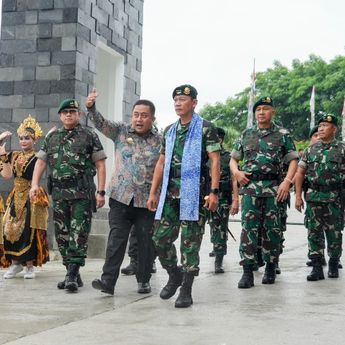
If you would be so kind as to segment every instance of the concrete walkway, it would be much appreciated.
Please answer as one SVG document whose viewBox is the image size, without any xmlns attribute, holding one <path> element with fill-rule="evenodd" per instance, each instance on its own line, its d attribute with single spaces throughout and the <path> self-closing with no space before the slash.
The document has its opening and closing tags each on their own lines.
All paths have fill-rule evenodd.
<svg viewBox="0 0 345 345">
<path fill-rule="evenodd" d="M 261 284 L 262 271 L 255 273 L 255 287 L 247 290 L 237 289 L 237 283 L 243 273 L 239 266 L 238 244 L 240 232 L 240 222 L 231 222 L 230 226 L 237 239 L 237 244 L 229 238 L 229 253 L 225 261 L 226 274 L 213 274 L 213 258 L 207 257 L 211 247 L 209 241 L 208 228 L 203 242 L 201 256 L 201 274 L 195 281 L 193 292 L 194 305 L 190 308 L 183 310 L 173 308 L 175 297 L 165 302 L 159 298 L 159 291 L 166 281 L 167 276 L 158 263 L 158 271 L 151 280 L 152 293 L 148 295 L 140 295 L 136 293 L 135 277 L 120 276 L 114 297 L 107 296 L 91 288 L 91 280 L 100 276 L 103 260 L 88 260 L 86 267 L 81 270 L 85 285 L 78 294 L 70 294 L 56 289 L 56 282 L 64 276 L 65 272 L 59 261 L 53 261 L 37 271 L 37 277 L 33 280 L 24 280 L 21 275 L 11 280 L 0 279 L 0 344 L 17 345 L 59 345 L 63 344 L 104 345 L 112 344 L 127 345 L 146 345 L 181 344 L 210 345 L 313 344 L 326 344 L 339 345 L 344 343 L 343 329 L 345 312 L 344 273 L 341 269 L 339 279 L 326 279 L 320 282 L 306 282 L 306 276 L 310 270 L 305 265 L 307 248 L 305 228 L 301 225 L 290 225 L 286 234 L 286 248 L 281 260 L 282 273 L 277 279 L 276 284 L 267 286 Z M 295 223 L 303 222 L 302 216 L 291 210 L 289 221 Z"/>
</svg>

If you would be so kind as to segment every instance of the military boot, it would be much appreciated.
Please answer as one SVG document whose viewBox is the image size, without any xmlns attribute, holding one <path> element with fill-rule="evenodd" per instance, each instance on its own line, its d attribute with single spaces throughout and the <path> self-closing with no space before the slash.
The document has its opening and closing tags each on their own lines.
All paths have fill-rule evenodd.
<svg viewBox="0 0 345 345">
<path fill-rule="evenodd" d="M 331 258 L 329 259 L 328 268 L 328 277 L 331 278 L 338 278 L 339 276 L 339 270 L 338 272 L 339 266 L 339 259 L 337 258 Z"/>
<path fill-rule="evenodd" d="M 251 266 L 243 266 L 243 274 L 239 282 L 238 283 L 238 288 L 250 288 L 254 286 L 254 279 L 253 270 Z"/>
<path fill-rule="evenodd" d="M 262 280 L 262 284 L 273 284 L 275 283 L 276 273 L 276 264 L 274 263 L 267 263 L 265 269 L 264 275 Z"/>
<path fill-rule="evenodd" d="M 194 279 L 194 274 L 187 272 L 186 271 L 183 275 L 183 280 L 178 297 L 175 302 L 175 308 L 186 308 L 192 305 L 193 303 L 192 295 L 191 294 L 192 290 L 192 286 Z"/>
<path fill-rule="evenodd" d="M 313 258 L 312 261 L 313 268 L 311 272 L 307 277 L 307 280 L 310 281 L 316 281 L 325 279 L 322 265 L 322 259 L 320 258 Z"/>
<path fill-rule="evenodd" d="M 125 275 L 132 275 L 136 274 L 137 270 L 137 260 L 133 258 L 130 258 L 130 262 L 129 265 L 124 268 L 121 269 L 121 273 Z"/>
<path fill-rule="evenodd" d="M 223 264 L 223 259 L 224 255 L 221 255 L 217 254 L 215 258 L 215 271 L 216 275 L 218 273 L 224 273 Z"/>
<path fill-rule="evenodd" d="M 166 285 L 162 289 L 160 294 L 160 298 L 164 299 L 168 299 L 172 297 L 176 292 L 176 291 L 180 285 L 181 286 L 183 278 L 183 275 L 181 267 L 175 267 L 167 270 L 167 271 L 169 275 L 169 279 Z"/>
<path fill-rule="evenodd" d="M 57 287 L 59 289 L 65 289 L 66 279 L 67 279 L 67 275 L 66 273 L 65 280 L 58 282 Z M 82 280 L 81 277 L 80 273 L 78 273 L 77 277 L 77 281 L 78 287 L 83 287 L 83 285 L 84 285 Z"/>
<path fill-rule="evenodd" d="M 78 289 L 77 276 L 79 273 L 79 267 L 81 267 L 77 264 L 69 264 L 68 266 L 68 270 L 65 282 L 65 289 L 66 289 L 71 292 L 76 292 Z"/>
</svg>

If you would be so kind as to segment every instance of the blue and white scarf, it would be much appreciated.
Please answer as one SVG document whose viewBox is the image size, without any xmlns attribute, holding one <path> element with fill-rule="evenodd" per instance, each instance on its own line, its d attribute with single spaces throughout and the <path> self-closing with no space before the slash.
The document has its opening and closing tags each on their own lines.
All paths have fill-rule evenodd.
<svg viewBox="0 0 345 345">
<path fill-rule="evenodd" d="M 198 114 L 194 113 L 189 126 L 183 151 L 181 171 L 180 205 L 179 220 L 199 221 L 199 207 L 200 185 L 201 159 L 202 140 L 203 128 L 203 120 Z M 155 216 L 155 219 L 161 219 L 163 207 L 165 202 L 169 180 L 169 176 L 171 164 L 176 137 L 176 132 L 179 121 L 177 121 L 168 131 L 166 137 L 165 160 L 162 187 L 159 202 Z"/>
</svg>

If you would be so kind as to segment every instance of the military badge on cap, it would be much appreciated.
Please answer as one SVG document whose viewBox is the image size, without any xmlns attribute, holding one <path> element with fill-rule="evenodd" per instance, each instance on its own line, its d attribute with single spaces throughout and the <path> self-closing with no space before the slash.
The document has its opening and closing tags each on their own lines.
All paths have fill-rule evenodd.
<svg viewBox="0 0 345 345">
<path fill-rule="evenodd" d="M 273 100 L 271 97 L 266 96 L 261 98 L 254 104 L 253 109 L 254 114 L 256 109 L 256 108 L 261 105 L 268 105 L 274 107 Z"/>
<path fill-rule="evenodd" d="M 326 114 L 321 117 L 321 118 L 318 122 L 319 125 L 321 122 L 325 122 L 334 124 L 336 126 L 338 125 L 338 121 L 336 117 L 334 115 L 330 114 Z"/>
<path fill-rule="evenodd" d="M 66 99 L 62 101 L 59 107 L 58 112 L 59 114 L 62 110 L 67 109 L 78 109 L 79 111 L 79 104 L 77 100 L 73 99 Z"/>
<path fill-rule="evenodd" d="M 184 84 L 175 88 L 172 95 L 173 99 L 176 95 L 184 95 L 192 97 L 192 99 L 197 99 L 197 90 L 192 86 L 188 84 Z"/>
</svg>

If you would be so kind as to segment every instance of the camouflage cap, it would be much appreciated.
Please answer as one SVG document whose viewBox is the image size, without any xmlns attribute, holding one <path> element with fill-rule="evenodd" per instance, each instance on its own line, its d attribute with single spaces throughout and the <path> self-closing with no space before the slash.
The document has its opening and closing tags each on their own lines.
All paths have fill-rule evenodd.
<svg viewBox="0 0 345 345">
<path fill-rule="evenodd" d="M 268 105 L 272 107 L 274 107 L 273 100 L 271 97 L 265 96 L 267 97 L 262 97 L 254 104 L 253 109 L 254 114 L 256 109 L 256 108 L 261 105 Z"/>
<path fill-rule="evenodd" d="M 79 104 L 77 100 L 73 99 L 66 99 L 62 101 L 59 107 L 58 112 L 59 114 L 62 110 L 67 109 L 78 109 L 79 111 Z"/>
<path fill-rule="evenodd" d="M 331 123 L 335 125 L 336 126 L 338 125 L 338 121 L 336 117 L 334 115 L 330 114 L 326 114 L 321 117 L 322 118 L 318 121 L 318 125 L 319 124 L 323 122 Z"/>
<path fill-rule="evenodd" d="M 180 95 L 184 95 L 189 96 L 193 99 L 197 99 L 197 91 L 194 87 L 189 84 L 183 84 L 183 85 L 176 87 L 173 92 L 172 96 L 173 100 L 175 96 Z"/>
<path fill-rule="evenodd" d="M 315 126 L 310 130 L 309 135 L 309 139 L 313 137 L 312 136 L 318 131 L 318 125 Z"/>
</svg>

